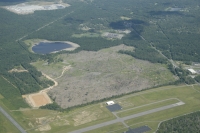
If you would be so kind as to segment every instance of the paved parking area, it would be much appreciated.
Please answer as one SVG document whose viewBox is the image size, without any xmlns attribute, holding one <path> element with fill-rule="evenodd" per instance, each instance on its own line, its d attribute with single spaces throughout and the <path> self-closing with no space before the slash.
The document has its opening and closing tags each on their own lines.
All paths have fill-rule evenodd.
<svg viewBox="0 0 200 133">
<path fill-rule="evenodd" d="M 118 104 L 112 104 L 114 105 L 109 105 L 105 107 L 111 112 L 114 112 L 122 109 L 122 107 Z"/>
</svg>

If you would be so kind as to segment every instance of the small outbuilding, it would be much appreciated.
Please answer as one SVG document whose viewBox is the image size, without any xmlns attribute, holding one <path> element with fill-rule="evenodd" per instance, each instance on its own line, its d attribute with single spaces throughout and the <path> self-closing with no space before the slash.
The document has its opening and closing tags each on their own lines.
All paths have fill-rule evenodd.
<svg viewBox="0 0 200 133">
<path fill-rule="evenodd" d="M 188 69 L 188 71 L 189 71 L 193 74 L 197 74 L 197 72 L 193 69 Z"/>
<path fill-rule="evenodd" d="M 107 105 L 111 105 L 115 104 L 114 101 L 110 101 L 106 102 Z"/>
</svg>

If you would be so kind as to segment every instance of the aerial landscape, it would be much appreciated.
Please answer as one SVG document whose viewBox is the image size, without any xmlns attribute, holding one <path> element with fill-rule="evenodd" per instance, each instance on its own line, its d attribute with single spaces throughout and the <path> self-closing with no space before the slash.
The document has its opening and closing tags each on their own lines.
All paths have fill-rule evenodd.
<svg viewBox="0 0 200 133">
<path fill-rule="evenodd" d="M 0 0 L 0 112 L 0 133 L 122 133 L 199 133 L 200 129 L 200 7 L 200 2 L 196 0 L 109 0 Z"/>
</svg>

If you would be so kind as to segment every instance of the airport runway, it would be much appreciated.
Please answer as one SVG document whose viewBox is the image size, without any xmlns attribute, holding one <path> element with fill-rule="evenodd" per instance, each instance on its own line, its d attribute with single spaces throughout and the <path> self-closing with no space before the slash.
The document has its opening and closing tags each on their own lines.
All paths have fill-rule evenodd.
<svg viewBox="0 0 200 133">
<path fill-rule="evenodd" d="M 106 122 L 99 124 L 91 126 L 77 130 L 70 132 L 71 133 L 81 133 L 85 132 L 99 128 L 110 125 L 115 123 L 122 122 L 122 123 L 126 120 L 127 120 L 135 118 L 146 115 L 160 111 L 172 108 L 178 106 L 185 104 L 183 102 L 179 102 L 179 103 L 169 105 L 154 109 L 139 113 L 135 114 L 125 117 L 121 118 L 117 118 L 117 119 Z"/>
<path fill-rule="evenodd" d="M 13 119 L 0 105 L 0 112 L 12 123 L 13 123 L 16 128 L 22 133 L 26 133 L 26 131 Z"/>
</svg>

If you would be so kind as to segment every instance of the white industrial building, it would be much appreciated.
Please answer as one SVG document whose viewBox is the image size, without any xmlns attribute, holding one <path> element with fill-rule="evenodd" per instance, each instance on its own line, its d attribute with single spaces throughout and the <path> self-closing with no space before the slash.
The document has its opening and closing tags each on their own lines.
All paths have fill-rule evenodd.
<svg viewBox="0 0 200 133">
<path fill-rule="evenodd" d="M 107 105 L 111 105 L 115 104 L 114 101 L 110 101 L 106 102 Z"/>
<path fill-rule="evenodd" d="M 193 74 L 197 74 L 197 72 L 193 69 L 188 69 L 188 71 L 189 71 Z"/>
</svg>

